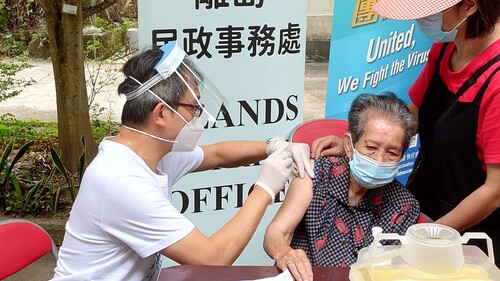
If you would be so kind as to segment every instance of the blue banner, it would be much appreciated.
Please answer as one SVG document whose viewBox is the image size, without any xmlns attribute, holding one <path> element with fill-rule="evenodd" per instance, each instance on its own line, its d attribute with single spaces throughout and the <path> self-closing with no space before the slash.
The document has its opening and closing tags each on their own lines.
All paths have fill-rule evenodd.
<svg viewBox="0 0 500 281">
<path fill-rule="evenodd" d="M 415 21 L 400 21 L 384 19 L 373 12 L 372 5 L 376 2 L 369 0 L 345 0 L 343 1 L 335 1 L 334 5 L 327 90 L 326 99 L 325 117 L 342 119 L 346 120 L 351 101 L 358 95 L 364 93 L 379 93 L 387 91 L 393 92 L 406 103 L 410 102 L 407 91 L 420 72 L 423 66 L 427 61 L 430 46 L 432 42 L 423 35 L 418 28 Z M 405 153 L 401 162 L 398 178 L 404 185 L 412 169 L 413 164 L 418 152 L 417 138 Z"/>
</svg>

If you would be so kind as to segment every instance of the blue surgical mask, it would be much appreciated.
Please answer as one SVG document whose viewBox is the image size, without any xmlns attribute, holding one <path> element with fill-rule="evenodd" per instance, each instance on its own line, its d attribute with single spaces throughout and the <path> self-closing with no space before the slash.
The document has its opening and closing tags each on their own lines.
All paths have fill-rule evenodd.
<svg viewBox="0 0 500 281">
<path fill-rule="evenodd" d="M 380 187 L 385 185 L 393 181 L 397 174 L 399 170 L 399 162 L 379 162 L 369 157 L 362 154 L 354 148 L 353 143 L 351 138 L 351 145 L 353 152 L 352 158 L 349 162 L 351 173 L 358 184 L 368 189 L 372 189 Z"/>
<path fill-rule="evenodd" d="M 443 14 L 450 10 L 444 12 L 440 12 L 436 14 L 428 16 L 424 18 L 418 19 L 416 21 L 420 29 L 425 36 L 432 40 L 436 42 L 450 42 L 454 40 L 458 32 L 457 28 L 468 18 L 465 18 L 459 23 L 450 31 L 443 31 L 442 28 Z"/>
</svg>

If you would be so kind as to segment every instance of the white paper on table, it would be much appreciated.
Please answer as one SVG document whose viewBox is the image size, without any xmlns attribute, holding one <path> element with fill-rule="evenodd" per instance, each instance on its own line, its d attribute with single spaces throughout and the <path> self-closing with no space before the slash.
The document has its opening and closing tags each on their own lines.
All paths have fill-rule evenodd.
<svg viewBox="0 0 500 281">
<path fill-rule="evenodd" d="M 260 279 L 250 280 L 240 280 L 243 281 L 294 281 L 294 279 L 291 274 L 288 270 L 285 270 L 285 271 L 278 275 L 273 277 L 269 277 Z"/>
</svg>

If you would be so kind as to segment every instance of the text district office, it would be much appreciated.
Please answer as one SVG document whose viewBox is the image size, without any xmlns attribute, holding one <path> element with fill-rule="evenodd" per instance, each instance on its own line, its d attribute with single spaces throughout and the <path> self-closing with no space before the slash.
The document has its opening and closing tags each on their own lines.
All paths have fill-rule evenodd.
<svg viewBox="0 0 500 281">
<path fill-rule="evenodd" d="M 254 188 L 254 183 L 236 183 L 223 185 L 202 187 L 194 187 L 187 190 L 174 190 L 172 193 L 173 202 L 180 203 L 179 209 L 181 213 L 188 212 L 194 214 L 208 212 L 221 211 L 241 208 L 246 198 Z M 283 202 L 288 184 L 275 196 L 274 204 Z M 257 162 L 255 166 L 259 165 Z"/>
</svg>

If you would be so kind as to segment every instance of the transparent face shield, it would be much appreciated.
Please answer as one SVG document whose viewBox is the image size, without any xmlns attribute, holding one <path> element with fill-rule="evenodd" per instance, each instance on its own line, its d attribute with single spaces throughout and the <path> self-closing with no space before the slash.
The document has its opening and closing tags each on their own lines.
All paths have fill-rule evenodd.
<svg viewBox="0 0 500 281">
<path fill-rule="evenodd" d="M 227 106 L 228 101 L 202 71 L 196 66 L 194 62 L 187 57 L 185 52 L 177 45 L 175 41 L 171 41 L 160 48 L 164 54 L 154 68 L 159 73 L 141 85 L 133 91 L 127 94 L 127 100 L 130 100 L 146 92 L 152 93 L 158 98 L 160 98 L 149 89 L 158 83 L 176 74 L 186 87 L 186 92 L 193 97 L 194 102 L 191 105 L 202 111 L 200 117 L 203 124 L 210 122 L 215 123 L 217 115 L 224 103 Z M 171 108 L 175 112 L 187 123 L 185 119 L 172 108 Z"/>
</svg>

